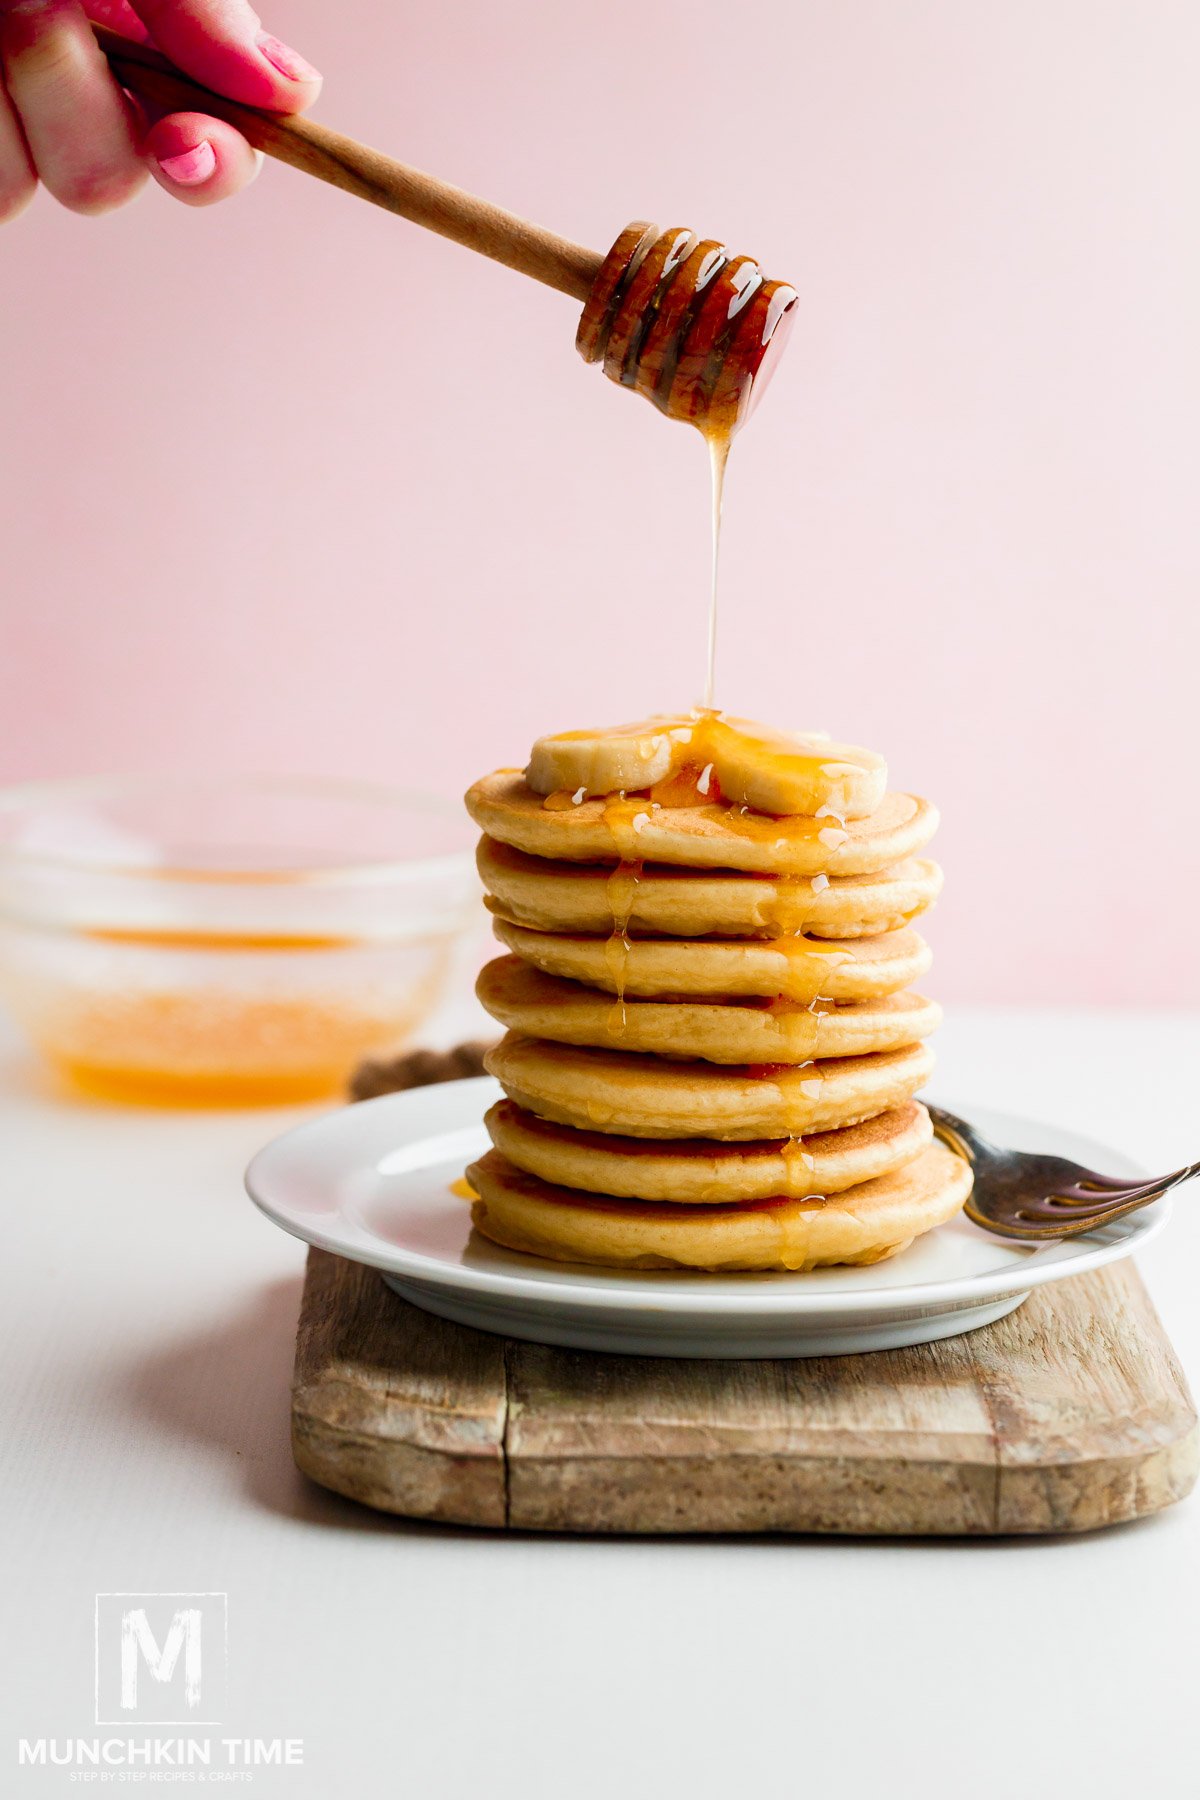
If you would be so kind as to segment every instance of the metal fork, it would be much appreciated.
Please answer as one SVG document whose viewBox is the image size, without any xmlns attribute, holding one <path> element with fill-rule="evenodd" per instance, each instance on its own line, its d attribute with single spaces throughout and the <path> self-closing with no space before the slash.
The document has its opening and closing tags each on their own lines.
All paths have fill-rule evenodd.
<svg viewBox="0 0 1200 1800">
<path fill-rule="evenodd" d="M 964 1212 L 977 1226 L 1007 1238 L 1026 1240 L 1052 1240 L 1094 1231 L 1160 1199 L 1170 1189 L 1200 1174 L 1200 1161 L 1162 1177 L 1138 1181 L 1102 1175 L 1058 1156 L 1019 1152 L 995 1146 L 967 1122 L 937 1105 L 927 1106 L 938 1138 L 972 1165 L 976 1179 Z"/>
</svg>

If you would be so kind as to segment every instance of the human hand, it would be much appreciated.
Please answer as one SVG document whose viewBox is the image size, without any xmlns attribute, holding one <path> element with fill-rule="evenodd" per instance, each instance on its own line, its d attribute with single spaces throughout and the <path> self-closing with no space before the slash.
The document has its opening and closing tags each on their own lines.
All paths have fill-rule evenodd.
<svg viewBox="0 0 1200 1800">
<path fill-rule="evenodd" d="M 131 38 L 154 44 L 187 75 L 234 100 L 286 114 L 302 111 L 316 98 L 322 77 L 300 56 L 264 30 L 246 0 L 0 0 L 0 224 L 24 210 L 40 181 L 64 206 L 84 214 L 99 214 L 134 198 L 150 173 L 166 191 L 189 205 L 206 205 L 235 193 L 255 176 L 260 159 L 242 135 L 226 123 L 197 112 L 174 113 L 151 120 L 121 90 L 93 36 L 88 20 L 96 20 Z"/>
</svg>

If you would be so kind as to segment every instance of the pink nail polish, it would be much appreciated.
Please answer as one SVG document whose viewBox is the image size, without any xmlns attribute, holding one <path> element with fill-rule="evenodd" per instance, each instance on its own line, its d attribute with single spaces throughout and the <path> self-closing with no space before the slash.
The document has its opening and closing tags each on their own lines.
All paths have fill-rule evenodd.
<svg viewBox="0 0 1200 1800">
<path fill-rule="evenodd" d="M 216 170 L 216 156 L 212 145 L 207 139 L 203 139 L 194 147 L 170 157 L 161 157 L 157 159 L 161 170 L 175 183 L 185 186 L 197 186 L 208 180 Z"/>
<path fill-rule="evenodd" d="M 51 13 L 60 5 L 61 0 L 0 0 L 0 13 L 16 19 L 31 18 Z"/>
<path fill-rule="evenodd" d="M 260 30 L 256 37 L 256 43 L 261 52 L 274 67 L 288 79 L 305 82 L 323 79 L 319 72 L 294 50 L 267 32 Z"/>
<path fill-rule="evenodd" d="M 24 48 L 35 39 L 41 29 L 54 13 L 62 9 L 63 0 L 0 0 L 0 23 L 4 24 L 13 40 L 12 47 L 14 52 Z"/>
</svg>

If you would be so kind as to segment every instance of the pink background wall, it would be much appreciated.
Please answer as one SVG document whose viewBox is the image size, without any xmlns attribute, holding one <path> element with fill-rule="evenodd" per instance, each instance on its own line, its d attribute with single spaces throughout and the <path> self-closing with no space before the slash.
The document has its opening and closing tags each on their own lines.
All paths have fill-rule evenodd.
<svg viewBox="0 0 1200 1800">
<path fill-rule="evenodd" d="M 939 799 L 949 886 L 934 927 L 946 997 L 1200 1003 L 1200 956 L 1175 922 L 1193 917 L 1200 874 L 1195 794 L 1200 396 L 1198 212 L 1200 11 L 1192 0 L 774 1 L 612 0 L 605 6 L 282 2 L 265 19 L 327 73 L 320 117 L 600 248 L 636 213 L 722 235 L 800 287 L 800 319 L 774 390 L 736 452 L 730 479 L 719 699 L 730 708 L 859 740 L 888 752 L 895 780 Z M 288 171 L 269 166 L 249 194 L 208 214 L 185 211 L 153 189 L 127 213 L 97 222 L 74 219 L 44 198 L 0 239 L 0 777 L 204 763 L 371 773 L 454 792 L 487 766 L 520 761 L 535 732 L 691 703 L 702 679 L 707 542 L 704 447 L 577 362 L 572 303 Z"/>
</svg>

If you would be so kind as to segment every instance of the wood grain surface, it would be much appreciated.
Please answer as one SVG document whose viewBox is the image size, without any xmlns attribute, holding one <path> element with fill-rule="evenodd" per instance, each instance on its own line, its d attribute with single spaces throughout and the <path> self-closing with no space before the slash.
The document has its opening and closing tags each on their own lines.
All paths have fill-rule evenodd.
<svg viewBox="0 0 1200 1800">
<path fill-rule="evenodd" d="M 1079 1532 L 1153 1513 L 1186 1495 L 1196 1478 L 1200 1441 L 1187 1384 L 1135 1267 L 1128 1262 L 1041 1289 L 1006 1319 L 964 1336 L 904 1350 L 834 1358 L 736 1362 L 616 1357 L 515 1342 L 442 1321 L 399 1299 L 373 1271 L 312 1249 L 299 1322 L 292 1408 L 295 1462 L 312 1479 L 366 1505 L 419 1518 L 488 1527 L 605 1533 L 796 1532 L 885 1535 L 985 1535 Z"/>
</svg>

